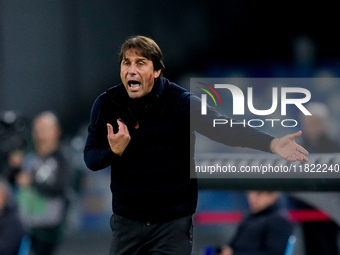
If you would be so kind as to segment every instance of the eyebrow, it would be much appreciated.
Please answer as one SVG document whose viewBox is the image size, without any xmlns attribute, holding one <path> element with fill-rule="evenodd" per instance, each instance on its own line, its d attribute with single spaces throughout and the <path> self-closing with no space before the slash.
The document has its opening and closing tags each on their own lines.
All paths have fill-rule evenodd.
<svg viewBox="0 0 340 255">
<path fill-rule="evenodd" d="M 137 57 L 136 60 L 136 62 L 140 61 L 149 60 L 145 57 Z M 129 58 L 125 57 L 124 56 L 123 61 L 130 60 Z"/>
</svg>

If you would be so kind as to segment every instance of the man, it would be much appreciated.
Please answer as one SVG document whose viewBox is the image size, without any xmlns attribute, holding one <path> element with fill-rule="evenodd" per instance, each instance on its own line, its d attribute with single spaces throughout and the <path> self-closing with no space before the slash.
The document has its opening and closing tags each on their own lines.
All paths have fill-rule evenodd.
<svg viewBox="0 0 340 255">
<path fill-rule="evenodd" d="M 120 53 L 120 74 L 122 83 L 109 89 L 97 98 L 92 108 L 87 140 L 84 151 L 84 159 L 89 169 L 98 170 L 111 166 L 111 183 L 113 215 L 111 221 L 113 236 L 110 254 L 182 254 L 191 254 L 192 246 L 192 214 L 196 211 L 197 195 L 197 180 L 190 177 L 190 164 L 195 160 L 189 146 L 194 146 L 194 132 L 199 131 L 210 138 L 231 146 L 245 146 L 266 151 L 272 151 L 284 158 L 294 161 L 307 159 L 304 154 L 309 153 L 293 141 L 301 132 L 278 139 L 249 127 L 241 128 L 206 127 L 213 118 L 224 117 L 210 107 L 206 116 L 200 118 L 200 99 L 192 95 L 187 91 L 163 77 L 164 62 L 161 50 L 152 39 L 140 35 L 129 39 L 123 43 Z M 190 124 L 190 113 L 195 115 L 192 128 Z"/>
<path fill-rule="evenodd" d="M 330 128 L 328 124 L 332 119 L 328 107 L 324 103 L 316 102 L 306 104 L 306 108 L 312 115 L 307 116 L 301 115 L 301 124 L 305 131 L 305 135 L 302 140 L 303 146 L 313 153 L 340 153 L 340 145 L 337 143 L 336 138 L 331 136 Z M 305 221 L 301 223 L 304 239 L 305 253 L 309 255 L 339 255 L 339 250 L 338 246 L 339 226 L 332 220 L 327 221 Z M 321 200 L 329 202 L 329 198 L 330 194 L 326 192 L 309 192 L 311 193 L 306 192 L 302 193 L 292 193 L 293 197 L 291 201 L 293 205 L 306 209 L 317 209 L 312 206 L 308 200 L 303 200 L 304 196 L 309 196 L 313 199 L 314 205 L 318 204 Z M 339 197 L 339 194 L 334 193 L 334 195 Z"/>
<path fill-rule="evenodd" d="M 17 182 L 20 188 L 19 197 L 19 203 L 22 219 L 28 230 L 28 233 L 32 241 L 32 249 L 35 255 L 50 255 L 54 254 L 62 237 L 64 224 L 70 196 L 72 174 L 69 162 L 64 152 L 61 147 L 61 128 L 56 115 L 51 112 L 43 112 L 34 119 L 32 127 L 32 134 L 34 145 L 34 151 L 25 156 L 22 171 L 18 177 Z"/>
<path fill-rule="evenodd" d="M 289 237 L 293 234 L 293 227 L 283 212 L 278 200 L 278 192 L 270 191 L 250 191 L 247 195 L 250 213 L 241 223 L 235 236 L 229 246 L 225 246 L 221 248 L 220 255 L 236 255 L 240 254 L 245 255 L 264 255 L 268 254 L 273 255 L 284 255 L 287 245 Z"/>
</svg>

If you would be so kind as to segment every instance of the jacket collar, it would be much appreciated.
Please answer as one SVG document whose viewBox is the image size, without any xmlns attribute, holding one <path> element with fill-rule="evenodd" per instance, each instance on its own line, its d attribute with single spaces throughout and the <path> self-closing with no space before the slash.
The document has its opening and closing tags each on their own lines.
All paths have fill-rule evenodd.
<svg viewBox="0 0 340 255">
<path fill-rule="evenodd" d="M 278 201 L 275 202 L 271 205 L 264 209 L 256 213 L 252 213 L 251 215 L 257 217 L 255 216 L 266 215 L 276 212 L 280 212 L 279 211 L 283 210 L 280 205 Z"/>
</svg>

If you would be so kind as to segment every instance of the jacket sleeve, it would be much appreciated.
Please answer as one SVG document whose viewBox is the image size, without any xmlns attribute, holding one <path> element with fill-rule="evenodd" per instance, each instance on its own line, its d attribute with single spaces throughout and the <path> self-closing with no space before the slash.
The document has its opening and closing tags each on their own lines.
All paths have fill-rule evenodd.
<svg viewBox="0 0 340 255">
<path fill-rule="evenodd" d="M 274 138 L 274 137 L 248 125 L 239 121 L 230 118 L 217 112 L 213 107 L 208 106 L 206 115 L 201 115 L 201 99 L 194 95 L 190 95 L 190 122 L 191 128 L 203 135 L 217 142 L 222 143 L 229 146 L 238 147 L 245 147 L 263 151 L 268 152 L 270 151 L 270 143 Z M 221 125 L 217 125 L 213 126 L 214 119 L 220 119 L 228 123 L 227 124 Z M 234 125 L 230 126 L 230 122 L 239 123 Z"/>
<path fill-rule="evenodd" d="M 107 132 L 105 120 L 104 116 L 105 114 L 105 103 L 104 94 L 103 94 L 97 98 L 92 107 L 91 112 L 90 119 L 90 123 L 88 127 L 88 134 L 84 150 L 84 160 L 88 168 L 94 171 L 98 170 L 103 169 L 111 165 L 112 160 L 116 157 L 120 157 L 115 154 L 112 151 L 107 140 Z"/>
</svg>

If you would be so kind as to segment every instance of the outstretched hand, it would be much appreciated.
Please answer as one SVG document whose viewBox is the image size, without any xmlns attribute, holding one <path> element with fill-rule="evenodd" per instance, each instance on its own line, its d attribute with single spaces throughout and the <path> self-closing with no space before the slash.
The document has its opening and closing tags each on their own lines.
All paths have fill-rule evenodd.
<svg viewBox="0 0 340 255">
<path fill-rule="evenodd" d="M 120 156 L 120 154 L 121 156 L 128 145 L 131 139 L 127 126 L 119 119 L 118 121 L 117 119 L 118 127 L 118 133 L 114 134 L 112 125 L 108 123 L 107 126 L 107 130 L 108 134 L 107 136 L 111 150 L 116 154 Z"/>
<path fill-rule="evenodd" d="M 302 131 L 298 131 L 298 132 L 293 134 L 287 135 L 279 139 L 275 139 L 271 142 L 270 147 L 271 151 L 279 156 L 284 159 L 295 162 L 296 161 L 303 161 L 308 162 L 308 158 L 305 156 L 309 154 L 308 151 L 301 146 L 296 143 L 295 143 L 294 139 L 298 138 L 302 133 Z"/>
</svg>

